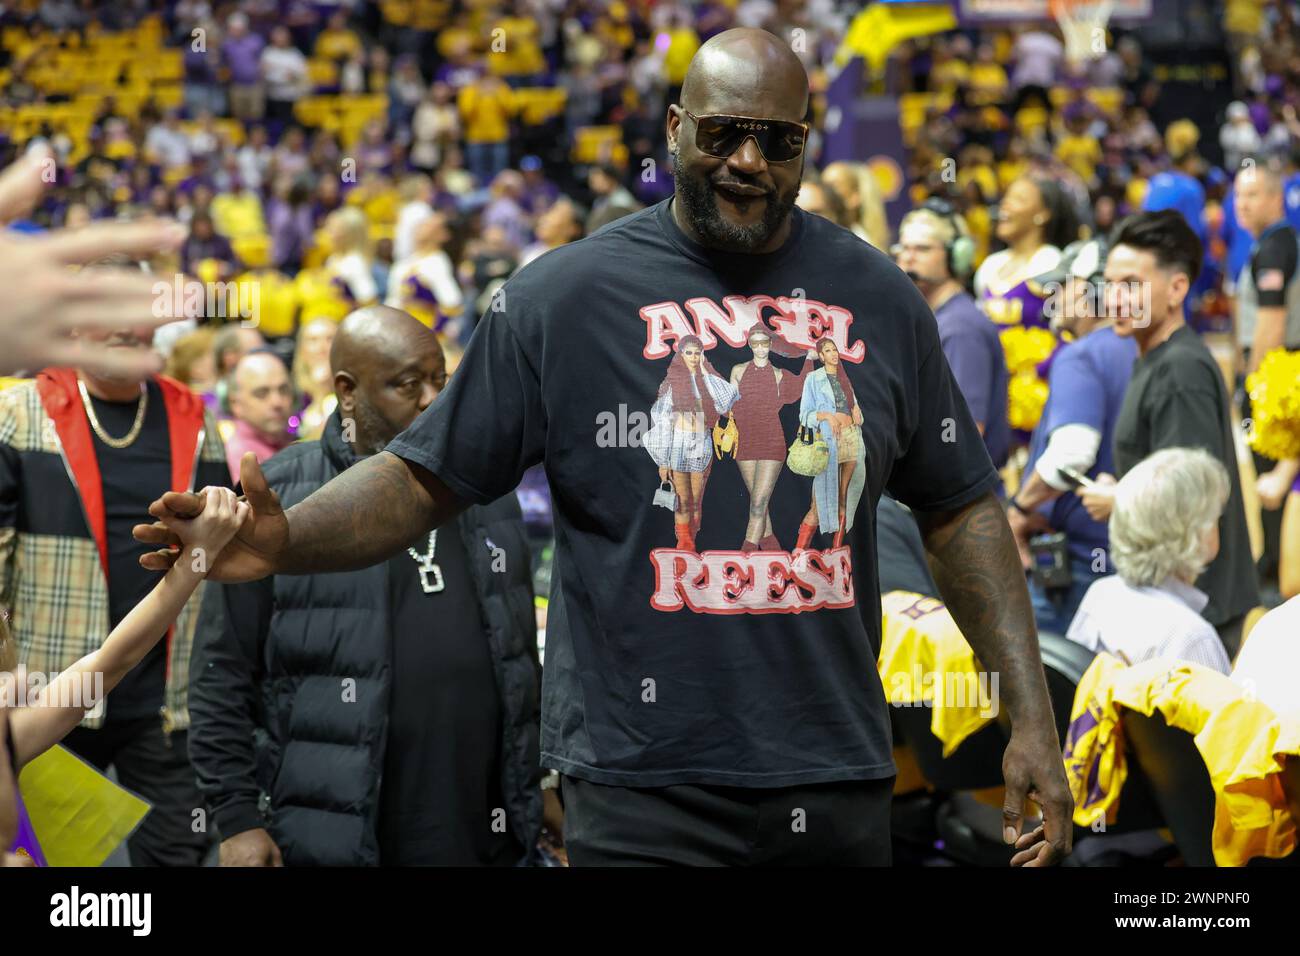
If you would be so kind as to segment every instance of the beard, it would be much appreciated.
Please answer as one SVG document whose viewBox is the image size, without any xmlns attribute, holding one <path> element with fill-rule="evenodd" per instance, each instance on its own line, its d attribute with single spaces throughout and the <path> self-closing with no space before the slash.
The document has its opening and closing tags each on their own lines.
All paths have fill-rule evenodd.
<svg viewBox="0 0 1300 956">
<path fill-rule="evenodd" d="M 356 449 L 359 455 L 368 457 L 383 451 L 389 442 L 403 430 L 389 422 L 377 411 L 364 401 L 358 401 L 353 413 L 356 423 Z"/>
<path fill-rule="evenodd" d="M 683 165 L 679 149 L 672 152 L 673 173 L 676 184 L 676 195 L 690 224 L 706 246 L 734 252 L 754 253 L 768 243 L 785 222 L 795 204 L 798 190 L 798 183 L 784 195 L 774 191 L 767 194 L 765 211 L 761 221 L 749 226 L 739 226 L 725 219 L 718 208 L 716 194 L 708 177 L 691 174 Z"/>
</svg>

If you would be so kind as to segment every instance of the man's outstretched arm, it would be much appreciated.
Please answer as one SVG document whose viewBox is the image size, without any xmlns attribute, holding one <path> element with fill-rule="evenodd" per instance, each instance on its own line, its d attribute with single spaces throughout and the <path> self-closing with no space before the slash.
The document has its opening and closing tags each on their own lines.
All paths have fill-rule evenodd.
<svg viewBox="0 0 1300 956">
<path fill-rule="evenodd" d="M 944 512 L 916 512 L 934 577 L 948 610 L 987 671 L 999 674 L 999 694 L 1012 722 L 1012 737 L 1003 761 L 1007 794 L 1004 810 L 1005 837 L 1022 851 L 1012 861 L 1040 865 L 1056 862 L 1070 851 L 1073 806 L 1066 779 L 1040 655 L 1033 613 L 1017 548 L 1000 503 L 991 492 L 962 507 Z M 1024 797 L 1031 796 L 1044 809 L 1044 833 L 1021 834 Z"/>
<path fill-rule="evenodd" d="M 289 529 L 288 545 L 276 564 L 276 573 L 295 574 L 359 570 L 386 559 L 462 512 L 468 504 L 427 469 L 385 451 L 352 466 L 286 512 Z"/>
<path fill-rule="evenodd" d="M 388 452 L 382 452 L 351 467 L 285 512 L 251 452 L 241 461 L 241 483 L 252 512 L 236 537 L 210 563 L 209 578 L 225 582 L 253 581 L 271 574 L 298 574 L 358 570 L 383 560 L 465 509 L 467 503 L 428 470 Z M 135 526 L 135 538 L 162 549 L 142 556 L 141 565 L 154 570 L 166 570 L 176 559 L 179 539 L 168 525 L 190 519 L 201 511 L 203 498 L 195 493 L 168 493 L 151 505 L 150 514 L 158 520 L 155 524 Z"/>
</svg>

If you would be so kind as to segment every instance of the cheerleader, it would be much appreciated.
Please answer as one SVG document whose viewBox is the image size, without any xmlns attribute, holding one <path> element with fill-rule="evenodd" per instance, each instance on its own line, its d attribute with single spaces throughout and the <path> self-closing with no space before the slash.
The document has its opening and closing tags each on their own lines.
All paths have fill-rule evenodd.
<svg viewBox="0 0 1300 956">
<path fill-rule="evenodd" d="M 1046 291 L 1034 279 L 1059 267 L 1062 248 L 1077 239 L 1078 223 L 1067 193 L 1053 180 L 1022 177 L 1009 186 L 999 206 L 995 234 L 1008 247 L 987 257 L 974 276 L 975 292 L 983 310 L 998 325 L 1011 377 L 1009 404 L 1013 425 L 1024 440 L 1036 424 L 1046 396 L 1044 364 L 1053 353 L 1057 343 L 1049 328 L 1049 317 L 1044 314 Z M 1025 398 L 1030 392 L 1035 396 L 1027 409 Z"/>
</svg>

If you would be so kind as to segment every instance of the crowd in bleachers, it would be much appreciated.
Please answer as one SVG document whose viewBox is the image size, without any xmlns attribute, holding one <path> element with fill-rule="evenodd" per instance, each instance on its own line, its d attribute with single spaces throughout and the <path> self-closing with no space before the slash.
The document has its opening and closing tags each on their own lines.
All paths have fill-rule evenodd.
<svg viewBox="0 0 1300 956">
<path fill-rule="evenodd" d="M 1220 128 L 1152 120 L 1163 86 L 1135 31 L 1115 30 L 1103 55 L 1076 62 L 1050 23 L 946 33 L 903 41 L 876 82 L 899 102 L 911 216 L 895 231 L 884 215 L 887 189 L 866 162 L 823 163 L 820 149 L 836 53 L 859 4 L 841 1 L 417 0 L 366 4 L 268 0 L 92 3 L 60 2 L 10 4 L 0 18 L 0 137 L 9 162 L 39 143 L 53 151 L 55 188 L 11 230 L 79 229 L 99 219 L 177 218 L 187 229 L 183 243 L 147 263 L 151 272 L 227 287 L 227 299 L 206 301 L 155 337 L 170 375 L 203 400 L 195 421 L 217 421 L 223 450 L 203 450 L 237 482 L 244 452 L 265 461 L 297 440 L 321 437 L 338 402 L 330 349 L 344 316 L 376 303 L 403 310 L 437 333 L 449 373 L 503 282 L 541 255 L 673 194 L 663 120 L 701 43 L 733 25 L 807 34 L 797 49 L 811 76 L 813 132 L 799 204 L 896 257 L 936 310 L 962 305 L 962 321 L 988 327 L 943 344 L 1004 483 L 1027 572 L 1053 554 L 1073 554 L 1074 576 L 1030 575 L 1037 621 L 1051 647 L 1072 643 L 1131 665 L 1172 657 L 1213 687 L 1195 717 L 1111 672 L 1052 659 L 1086 717 L 1088 695 L 1163 719 L 1195 735 L 1235 691 L 1200 672 L 1219 672 L 1268 708 L 1250 719 L 1295 721 L 1280 673 L 1300 674 L 1300 392 L 1286 347 L 1269 363 L 1240 324 L 1243 275 L 1259 310 L 1292 308 L 1259 295 L 1288 289 L 1300 263 L 1277 275 L 1254 261 L 1263 234 L 1286 222 L 1300 229 L 1300 4 L 1227 0 L 1224 18 L 1232 65 Z M 1052 289 L 1075 280 L 1103 298 L 1109 234 L 1134 213 L 1177 211 L 1197 241 L 1180 308 L 1218 362 L 1225 441 L 1213 454 L 1155 442 L 1124 475 L 1109 449 L 1129 378 L 1083 380 L 1075 369 L 1085 339 L 1109 361 L 1135 363 L 1139 351 L 1087 314 L 1053 316 Z M 885 649 L 903 673 L 924 654 L 978 670 L 969 648 L 944 633 L 919 634 L 917 603 L 938 591 L 921 576 L 886 597 Z M 1289 853 L 1284 827 L 1300 796 L 1248 805 L 1269 818 L 1235 844 L 1212 847 L 1220 864 Z M 951 770 L 954 790 L 987 787 L 981 772 L 942 764 L 992 723 L 938 716 L 934 728 L 944 750 L 920 761 L 931 782 Z M 539 594 L 549 578 L 548 492 L 538 470 L 518 490 L 531 531 Z M 1062 720 L 1072 783 L 1087 778 L 1107 744 Z M 1282 213 L 1254 225 L 1236 199 L 1257 168 Z M 1231 561 L 1248 568 L 1252 587 L 1212 589 L 1209 612 L 1197 578 Z M 1122 772 L 1106 800 L 1081 801 L 1077 823 L 1115 819 Z M 1069 409 L 1111 403 L 1092 446 Z M 1296 763 L 1251 750 L 1264 782 L 1294 772 Z M 989 351 L 988 375 L 962 372 L 976 349 Z M 1123 630 L 1144 615 L 1162 624 L 1158 635 Z M 889 699 L 905 706 L 925 696 L 910 684 Z M 1058 479 L 1058 464 L 1075 468 L 1081 480 Z M 1210 792 L 1210 816 L 1229 812 Z M 895 729 L 915 744 L 912 724 Z"/>
</svg>

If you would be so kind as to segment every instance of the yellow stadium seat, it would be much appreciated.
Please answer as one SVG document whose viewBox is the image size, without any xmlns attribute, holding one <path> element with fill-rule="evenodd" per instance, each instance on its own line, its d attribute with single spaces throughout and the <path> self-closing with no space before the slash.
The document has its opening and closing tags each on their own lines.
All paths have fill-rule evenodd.
<svg viewBox="0 0 1300 956">
<path fill-rule="evenodd" d="M 153 97 L 156 103 L 165 109 L 173 109 L 181 107 L 184 101 L 184 90 L 182 86 L 177 84 L 159 86 L 153 89 Z"/>
<path fill-rule="evenodd" d="M 183 164 L 178 166 L 164 168 L 162 175 L 163 183 L 170 187 L 176 186 L 192 172 L 187 164 Z"/>
<path fill-rule="evenodd" d="M 563 111 L 567 100 L 567 92 L 562 88 L 535 87 L 537 88 L 520 88 L 514 91 L 521 121 L 528 125 L 542 125 Z"/>
<path fill-rule="evenodd" d="M 248 269 L 264 268 L 269 263 L 270 243 L 269 237 L 263 233 L 234 238 L 231 243 L 233 252 Z"/>
<path fill-rule="evenodd" d="M 136 154 L 136 148 L 134 143 L 128 140 L 107 144 L 104 149 L 104 154 L 110 158 L 115 159 L 133 158 Z"/>
<path fill-rule="evenodd" d="M 316 126 L 321 125 L 322 120 L 333 111 L 331 101 L 333 97 L 319 96 L 309 96 L 301 99 L 295 103 L 294 108 L 295 117 L 299 122 L 309 126 Z"/>
<path fill-rule="evenodd" d="M 246 137 L 246 127 L 241 121 L 231 118 L 222 118 L 216 120 L 214 125 L 229 142 L 235 146 L 242 146 Z"/>
<path fill-rule="evenodd" d="M 1095 88 L 1087 91 L 1087 97 L 1108 115 L 1118 116 L 1124 103 L 1125 91 L 1121 88 Z"/>
<path fill-rule="evenodd" d="M 587 164 L 599 162 L 616 143 L 621 144 L 621 127 L 610 125 L 581 127 L 576 131 L 571 155 L 574 162 Z"/>
<path fill-rule="evenodd" d="M 314 86 L 331 86 L 337 84 L 339 71 L 337 64 L 325 59 L 313 58 L 308 61 L 308 78 Z"/>
</svg>

